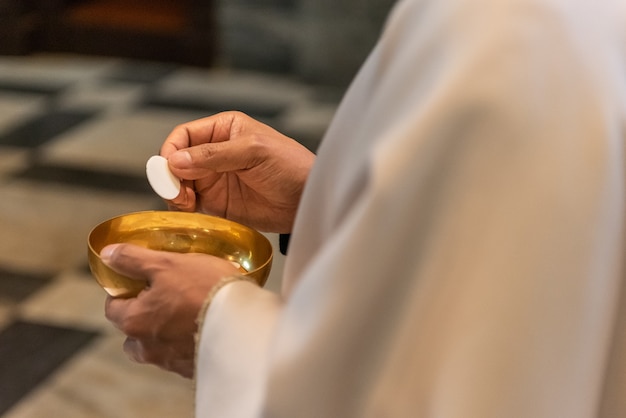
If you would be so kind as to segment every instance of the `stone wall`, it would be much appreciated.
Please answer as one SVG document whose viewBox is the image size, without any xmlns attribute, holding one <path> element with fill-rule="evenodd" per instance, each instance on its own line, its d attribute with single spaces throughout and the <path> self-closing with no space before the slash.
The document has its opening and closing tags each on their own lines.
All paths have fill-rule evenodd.
<svg viewBox="0 0 626 418">
<path fill-rule="evenodd" d="M 228 66 L 275 72 L 291 73 L 306 81 L 341 86 L 346 85 L 360 66 L 377 39 L 385 19 L 395 0 L 216 0 L 218 63 Z"/>
</svg>

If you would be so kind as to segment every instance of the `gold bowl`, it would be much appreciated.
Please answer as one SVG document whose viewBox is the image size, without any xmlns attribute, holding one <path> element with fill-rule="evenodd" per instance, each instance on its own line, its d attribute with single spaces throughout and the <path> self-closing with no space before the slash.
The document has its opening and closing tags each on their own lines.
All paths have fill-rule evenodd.
<svg viewBox="0 0 626 418">
<path fill-rule="evenodd" d="M 88 235 L 88 260 L 90 269 L 99 284 L 110 295 L 116 297 L 134 297 L 147 285 L 144 281 L 132 279 L 117 273 L 103 263 L 99 254 L 106 245 L 117 243 L 129 243 L 156 250 L 184 253 L 205 253 L 224 258 L 240 266 L 240 272 L 264 286 L 270 272 L 273 255 L 272 246 L 268 239 L 258 231 L 232 221 L 217 217 L 196 213 L 165 211 L 148 211 L 127 214 L 115 217 L 97 225 Z"/>
</svg>

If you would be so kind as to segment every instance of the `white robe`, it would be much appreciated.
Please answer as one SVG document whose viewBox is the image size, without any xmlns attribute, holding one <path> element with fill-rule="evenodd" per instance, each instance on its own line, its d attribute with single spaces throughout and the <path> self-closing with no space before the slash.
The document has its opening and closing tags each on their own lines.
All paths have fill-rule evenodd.
<svg viewBox="0 0 626 418">
<path fill-rule="evenodd" d="M 230 283 L 217 293 L 202 325 L 197 367 L 197 417 L 318 417 L 533 418 L 626 417 L 626 273 L 624 239 L 624 144 L 626 137 L 626 1 L 616 0 L 403 0 L 394 8 L 381 39 L 347 93 L 324 140 L 302 199 L 285 267 L 282 295 L 276 295 L 246 282 Z"/>
</svg>

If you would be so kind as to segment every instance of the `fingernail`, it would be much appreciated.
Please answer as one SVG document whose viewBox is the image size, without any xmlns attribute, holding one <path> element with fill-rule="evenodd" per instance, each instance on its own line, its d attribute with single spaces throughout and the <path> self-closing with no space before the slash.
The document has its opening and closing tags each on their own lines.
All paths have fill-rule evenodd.
<svg viewBox="0 0 626 418">
<path fill-rule="evenodd" d="M 180 169 L 189 168 L 192 162 L 192 157 L 188 151 L 177 151 L 168 157 L 168 162 L 173 166 Z"/>
<path fill-rule="evenodd" d="M 102 249 L 100 253 L 100 257 L 104 263 L 108 264 L 112 257 L 114 252 L 117 247 L 117 245 L 108 245 Z"/>
</svg>

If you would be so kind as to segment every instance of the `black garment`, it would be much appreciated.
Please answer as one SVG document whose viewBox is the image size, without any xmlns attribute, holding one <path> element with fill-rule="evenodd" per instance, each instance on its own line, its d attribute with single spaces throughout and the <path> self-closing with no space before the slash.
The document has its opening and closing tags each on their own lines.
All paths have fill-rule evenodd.
<svg viewBox="0 0 626 418">
<path fill-rule="evenodd" d="M 287 253 L 290 238 L 290 234 L 279 234 L 279 249 L 281 253 L 281 254 L 286 255 Z"/>
</svg>

